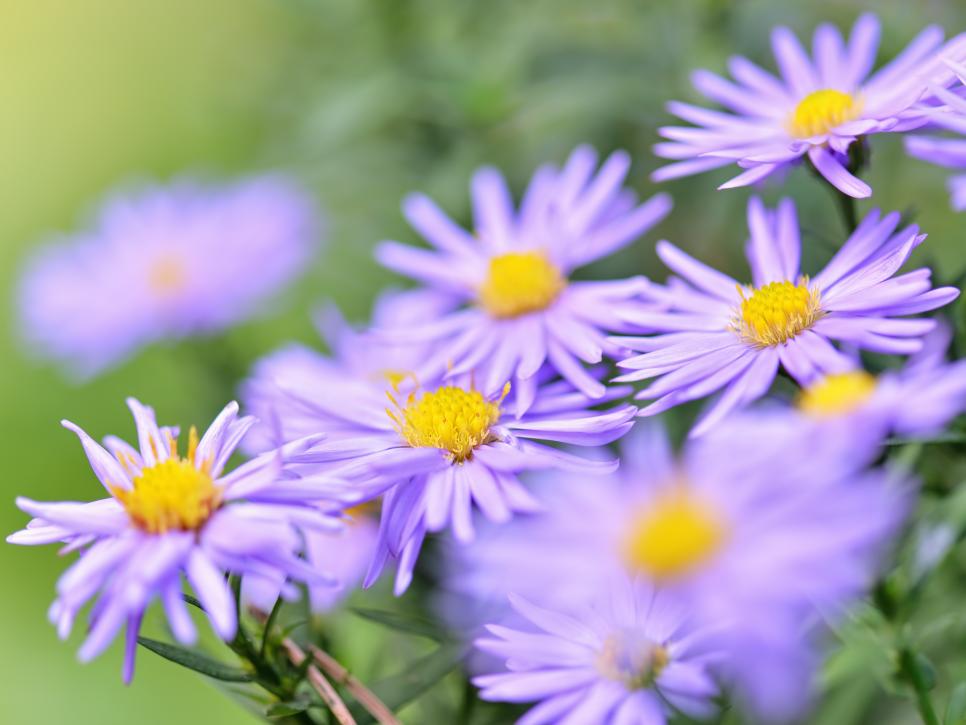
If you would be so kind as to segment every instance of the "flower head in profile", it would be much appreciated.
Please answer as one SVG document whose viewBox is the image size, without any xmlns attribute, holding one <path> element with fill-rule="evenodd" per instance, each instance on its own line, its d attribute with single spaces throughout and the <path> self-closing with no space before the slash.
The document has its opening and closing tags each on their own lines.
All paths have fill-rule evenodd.
<svg viewBox="0 0 966 725">
<path fill-rule="evenodd" d="M 589 605 L 572 612 L 558 602 L 544 608 L 511 593 L 511 604 L 529 625 L 518 629 L 495 624 L 488 627 L 491 636 L 476 640 L 477 647 L 506 661 L 507 671 L 474 677 L 483 699 L 516 702 L 540 702 L 518 721 L 525 725 L 545 723 L 598 723 L 605 725 L 640 722 L 661 725 L 677 710 L 693 717 L 706 717 L 714 712 L 718 690 L 707 665 L 715 655 L 712 635 L 695 629 L 688 621 L 686 608 L 671 601 L 643 581 L 632 581 L 627 577 L 615 577 L 610 586 L 593 594 Z"/>
<path fill-rule="evenodd" d="M 536 503 L 517 477 L 520 471 L 558 468 L 568 470 L 605 471 L 614 469 L 616 461 L 588 460 L 546 444 L 553 441 L 583 446 L 600 446 L 619 438 L 629 429 L 636 410 L 627 404 L 600 411 L 593 410 L 594 401 L 562 380 L 541 382 L 527 414 L 519 417 L 506 413 L 513 408 L 512 385 L 506 382 L 500 392 L 490 395 L 479 389 L 471 375 L 423 386 L 411 376 L 391 370 L 381 377 L 347 375 L 338 365 L 318 364 L 310 376 L 287 379 L 277 366 L 271 388 L 280 401 L 275 407 L 268 398 L 259 404 L 274 410 L 285 430 L 328 432 L 328 439 L 310 452 L 292 459 L 293 470 L 354 482 L 361 496 L 383 495 L 378 551 L 366 582 L 373 582 L 390 558 L 398 560 L 397 594 L 407 589 L 425 534 L 451 528 L 457 539 L 466 543 L 474 537 L 472 513 L 476 507 L 490 520 L 505 522 L 516 512 L 533 510 Z M 611 386 L 604 399 L 624 397 L 629 391 L 625 386 Z"/>
<path fill-rule="evenodd" d="M 789 421 L 789 425 L 814 425 L 816 435 L 833 435 L 854 440 L 856 451 L 866 448 L 876 452 L 886 435 L 892 434 L 906 437 L 919 438 L 937 434 L 955 417 L 966 411 L 966 361 L 946 362 L 946 352 L 952 332 L 943 324 L 926 336 L 922 350 L 911 357 L 903 368 L 872 375 L 857 364 L 851 369 L 819 377 L 800 392 L 795 403 L 795 420 Z"/>
<path fill-rule="evenodd" d="M 955 92 L 941 88 L 934 88 L 937 105 L 929 112 L 930 128 L 934 130 L 944 130 L 952 132 L 956 136 L 942 137 L 931 135 L 917 135 L 908 137 L 905 142 L 907 151 L 910 155 L 943 167 L 955 169 L 964 172 L 950 177 L 949 186 L 953 208 L 958 211 L 966 211 L 966 99 L 963 95 L 966 91 L 966 65 L 949 62 L 950 66 L 964 85 L 959 86 Z"/>
<path fill-rule="evenodd" d="M 697 441 L 690 441 L 679 456 L 673 456 L 662 430 L 650 424 L 624 438 L 620 472 L 590 481 L 576 473 L 546 473 L 534 488 L 543 510 L 497 529 L 484 525 L 474 546 L 447 549 L 442 610 L 447 619 L 477 636 L 480 623 L 495 623 L 522 630 L 525 623 L 503 603 L 510 592 L 544 608 L 573 612 L 593 605 L 595 596 L 612 589 L 614 577 L 629 574 L 650 583 L 682 606 L 692 627 L 715 632 L 714 646 L 720 655 L 710 664 L 717 678 L 735 688 L 742 704 L 759 718 L 780 720 L 798 716 L 807 705 L 821 651 L 817 646 L 825 621 L 833 622 L 876 578 L 881 557 L 905 515 L 909 494 L 907 482 L 881 470 L 864 471 L 845 441 L 791 435 L 788 428 L 774 430 L 769 417 L 746 414 Z M 466 604 L 476 609 L 467 617 Z"/>
<path fill-rule="evenodd" d="M 18 507 L 35 517 L 26 528 L 9 536 L 7 542 L 30 545 L 63 542 L 68 550 L 82 550 L 80 558 L 60 578 L 50 616 L 61 637 L 66 638 L 80 609 L 93 599 L 90 630 L 78 654 L 83 662 L 94 658 L 108 646 L 123 625 L 127 631 L 123 675 L 126 682 L 132 678 L 139 626 L 147 606 L 160 598 L 175 638 L 186 645 L 196 640 L 196 629 L 182 599 L 182 574 L 190 582 L 216 633 L 226 641 L 236 634 L 236 604 L 224 576 L 230 572 L 258 582 L 296 579 L 309 583 L 332 583 L 331 579 L 302 560 L 300 529 L 334 530 L 341 525 L 339 517 L 325 512 L 342 506 L 324 485 L 282 474 L 285 458 L 309 450 L 320 437 L 295 440 L 284 448 L 253 459 L 227 474 L 223 469 L 254 420 L 238 416 L 236 403 L 228 404 L 200 439 L 193 427 L 179 450 L 178 430 L 157 426 L 153 411 L 132 398 L 128 401 L 137 425 L 138 449 L 112 436 L 105 439 L 105 449 L 72 422 L 63 424 L 78 435 L 94 472 L 110 496 L 90 503 L 65 502 L 43 503 L 20 497 Z M 297 596 L 297 589 L 287 582 L 283 588 L 287 596 Z"/>
<path fill-rule="evenodd" d="M 262 176 L 223 185 L 208 185 L 185 179 L 112 196 L 102 205 L 90 228 L 39 250 L 27 263 L 20 285 L 19 304 L 23 337 L 39 355 L 60 361 L 76 377 L 88 377 L 116 364 L 151 342 L 217 332 L 256 314 L 266 301 L 300 273 L 311 253 L 316 224 L 309 198 L 290 181 L 280 176 Z"/>
<path fill-rule="evenodd" d="M 928 120 L 920 106 L 931 85 L 948 86 L 954 77 L 943 61 L 966 57 L 966 42 L 962 36 L 943 45 L 943 31 L 935 25 L 924 29 L 903 52 L 872 74 L 881 29 L 875 15 L 860 16 L 846 42 L 835 27 L 826 23 L 816 29 L 811 59 L 790 29 L 778 26 L 770 36 L 780 78 L 738 55 L 731 58 L 728 65 L 735 83 L 703 69 L 694 73 L 692 82 L 700 93 L 727 110 L 712 110 L 680 102 L 671 102 L 669 111 L 694 126 L 665 127 L 659 131 L 667 141 L 655 145 L 655 154 L 675 161 L 654 173 L 655 181 L 669 180 L 736 163 L 744 170 L 719 188 L 731 188 L 753 184 L 807 156 L 816 170 L 841 193 L 860 198 L 871 196 L 871 188 L 848 170 L 848 148 L 860 138 L 878 133 L 907 131 L 924 125 Z"/>
<path fill-rule="evenodd" d="M 421 380 L 476 371 L 481 391 L 496 394 L 508 379 L 515 389 L 517 412 L 523 413 L 534 399 L 538 372 L 547 362 L 576 388 L 592 398 L 603 397 L 605 387 L 583 365 L 598 363 L 604 354 L 617 355 L 623 351 L 606 340 L 605 333 L 627 331 L 618 313 L 640 293 L 640 280 L 576 281 L 569 279 L 574 270 L 623 248 L 667 215 L 671 205 L 667 195 L 659 195 L 638 206 L 633 193 L 622 186 L 630 164 L 629 156 L 621 151 L 611 155 L 596 174 L 596 154 L 588 147 L 577 148 L 561 170 L 546 165 L 536 172 L 519 207 L 515 210 L 504 178 L 490 167 L 477 172 L 472 181 L 474 231 L 467 231 L 452 222 L 424 195 L 409 196 L 403 207 L 407 219 L 435 248 L 431 251 L 387 241 L 377 249 L 377 259 L 386 266 L 449 295 L 459 309 L 431 321 L 391 331 L 393 337 L 436 344 L 436 351 L 416 373 Z"/>
<path fill-rule="evenodd" d="M 659 242 L 656 253 L 679 277 L 671 277 L 665 286 L 653 284 L 647 294 L 660 306 L 656 311 L 642 308 L 624 318 L 655 334 L 649 337 L 618 339 L 619 344 L 641 353 L 618 364 L 631 371 L 617 379 L 623 381 L 657 378 L 637 396 L 655 402 L 642 409 L 641 415 L 654 415 L 676 405 L 723 391 L 691 433 L 700 436 L 732 411 L 766 394 L 781 365 L 800 385 L 808 385 L 821 376 L 852 370 L 855 361 L 832 345 L 833 340 L 878 353 L 910 354 L 922 349 L 922 337 L 936 325 L 933 319 L 899 319 L 903 316 L 935 309 L 955 299 L 960 292 L 953 287 L 931 288 L 929 268 L 896 274 L 914 249 L 926 238 L 914 225 L 897 231 L 900 215 L 871 211 L 826 266 L 812 278 L 803 275 L 800 268 L 800 233 L 794 202 L 785 198 L 774 211 L 766 209 L 759 198 L 752 198 L 747 209 L 750 238 L 746 251 L 752 274 L 752 284 L 745 285 L 699 262 L 668 242 Z"/>
</svg>

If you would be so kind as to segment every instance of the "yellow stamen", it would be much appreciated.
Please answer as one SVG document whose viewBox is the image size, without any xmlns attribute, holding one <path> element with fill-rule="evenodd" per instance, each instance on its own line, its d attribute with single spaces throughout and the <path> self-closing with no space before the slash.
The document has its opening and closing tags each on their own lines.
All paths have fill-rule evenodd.
<svg viewBox="0 0 966 725">
<path fill-rule="evenodd" d="M 632 568 L 643 572 L 657 580 L 672 579 L 689 573 L 711 558 L 721 549 L 727 537 L 726 529 L 718 514 L 708 505 L 682 487 L 677 487 L 655 499 L 636 521 L 626 542 L 626 557 Z"/>
<path fill-rule="evenodd" d="M 874 393 L 877 381 L 873 375 L 861 370 L 856 370 L 844 373 L 828 375 L 802 391 L 798 399 L 798 407 L 807 414 L 818 417 L 829 417 L 847 414 L 855 410 L 865 403 Z"/>
<path fill-rule="evenodd" d="M 174 255 L 162 255 L 155 260 L 148 271 L 148 285 L 158 296 L 168 296 L 180 292 L 186 284 L 188 276 L 184 263 L 180 258 Z"/>
<path fill-rule="evenodd" d="M 387 414 L 406 443 L 413 447 L 428 447 L 446 450 L 454 463 L 462 463 L 471 458 L 475 449 L 493 440 L 491 429 L 500 419 L 500 405 L 511 389 L 508 382 L 504 387 L 501 397 L 493 401 L 486 399 L 478 390 L 447 386 L 419 395 L 412 393 L 406 398 L 405 405 L 400 405 L 391 393 L 386 392 L 395 409 L 386 408 Z"/>
<path fill-rule="evenodd" d="M 566 280 L 557 267 L 550 262 L 542 252 L 531 252 L 509 253 L 494 257 L 490 261 L 488 275 L 479 290 L 478 297 L 481 305 L 494 317 L 508 318 L 546 309 L 566 286 Z"/>
<path fill-rule="evenodd" d="M 745 290 L 739 286 L 738 291 L 742 301 L 731 326 L 745 341 L 764 347 L 777 345 L 783 343 L 809 328 L 821 317 L 819 290 L 809 288 L 807 278 L 801 278 L 796 285 L 789 281 L 772 282 L 753 290 L 750 297 L 745 297 Z"/>
<path fill-rule="evenodd" d="M 833 89 L 822 89 L 809 94 L 800 101 L 788 119 L 788 130 L 792 136 L 803 139 L 828 133 L 837 126 L 857 118 L 861 112 L 862 105 L 860 101 L 849 94 Z"/>
<path fill-rule="evenodd" d="M 161 534 L 171 530 L 195 531 L 201 528 L 221 502 L 221 488 L 215 485 L 208 473 L 195 467 L 192 462 L 176 456 L 143 469 L 133 481 L 133 488 L 129 490 L 114 488 L 112 492 L 125 509 L 136 526 L 151 534 Z"/>
</svg>

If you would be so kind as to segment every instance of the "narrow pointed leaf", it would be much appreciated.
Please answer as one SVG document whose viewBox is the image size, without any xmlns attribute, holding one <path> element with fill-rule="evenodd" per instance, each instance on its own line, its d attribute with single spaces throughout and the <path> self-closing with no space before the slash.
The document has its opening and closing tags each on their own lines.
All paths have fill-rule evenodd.
<svg viewBox="0 0 966 725">
<path fill-rule="evenodd" d="M 408 614 L 384 610 L 355 607 L 350 610 L 358 616 L 381 625 L 393 631 L 407 633 L 431 639 L 438 642 L 443 642 L 447 638 L 430 620 Z"/>
<path fill-rule="evenodd" d="M 187 668 L 212 678 L 228 682 L 248 682 L 253 681 L 254 675 L 240 668 L 230 666 L 196 652 L 174 645 L 144 637 L 138 637 L 139 644 L 162 657 Z"/>
</svg>

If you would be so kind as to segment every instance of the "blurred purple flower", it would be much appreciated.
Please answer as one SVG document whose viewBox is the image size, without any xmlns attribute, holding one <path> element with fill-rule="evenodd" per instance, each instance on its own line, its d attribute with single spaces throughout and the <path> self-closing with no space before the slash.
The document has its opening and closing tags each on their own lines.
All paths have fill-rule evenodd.
<svg viewBox="0 0 966 725">
<path fill-rule="evenodd" d="M 634 194 L 622 186 L 631 161 L 625 152 L 613 153 L 595 175 L 596 153 L 584 145 L 573 152 L 562 170 L 548 165 L 536 171 L 517 211 L 514 207 L 504 179 L 495 169 L 483 168 L 474 175 L 471 186 L 475 230 L 469 232 L 456 225 L 426 196 L 414 195 L 405 200 L 403 211 L 410 223 L 436 248 L 430 251 L 386 241 L 377 248 L 377 258 L 383 265 L 449 295 L 461 309 L 421 324 L 384 331 L 395 338 L 436 344 L 435 353 L 415 372 L 421 380 L 476 371 L 482 392 L 495 394 L 508 379 L 513 382 L 518 415 L 526 411 L 536 392 L 536 374 L 547 362 L 572 385 L 594 399 L 604 396 L 604 385 L 582 366 L 600 362 L 604 353 L 617 356 L 625 352 L 607 341 L 604 333 L 629 331 L 618 313 L 640 293 L 640 278 L 611 281 L 570 281 L 569 276 L 576 269 L 621 249 L 659 222 L 672 208 L 669 196 L 661 194 L 638 206 Z"/>
<path fill-rule="evenodd" d="M 812 279 L 800 273 L 800 231 L 794 203 L 785 198 L 774 211 L 767 210 L 759 198 L 752 198 L 748 207 L 749 242 L 746 251 L 752 272 L 753 286 L 742 285 L 721 272 L 709 268 L 666 241 L 658 243 L 656 251 L 665 264 L 685 279 L 670 277 L 666 286 L 652 284 L 646 293 L 661 307 L 653 311 L 641 305 L 631 314 L 621 313 L 625 320 L 655 335 L 650 337 L 618 338 L 614 342 L 641 353 L 618 364 L 631 372 L 617 378 L 618 382 L 659 378 L 637 394 L 638 398 L 657 400 L 640 411 L 649 417 L 684 402 L 699 399 L 724 389 L 692 431 L 692 436 L 704 433 L 732 411 L 765 395 L 781 366 L 803 386 L 823 375 L 853 369 L 854 361 L 831 344 L 830 339 L 880 353 L 911 354 L 922 348 L 922 337 L 937 324 L 931 319 L 893 319 L 934 309 L 953 301 L 960 292 L 953 287 L 931 288 L 929 268 L 895 274 L 925 237 L 914 225 L 895 231 L 901 217 L 895 212 L 882 217 L 878 210 L 871 211 L 822 271 Z"/>
<path fill-rule="evenodd" d="M 556 601 L 545 609 L 515 595 L 509 595 L 513 606 L 528 622 L 524 630 L 494 624 L 488 627 L 491 636 L 476 641 L 476 647 L 506 660 L 507 671 L 473 678 L 484 700 L 539 703 L 517 722 L 521 725 L 597 723 L 601 725 L 623 725 L 633 723 L 663 725 L 677 710 L 697 719 L 713 714 L 718 687 L 708 671 L 708 662 L 716 656 L 712 637 L 690 626 L 686 609 L 644 583 L 621 577 L 592 596 L 593 606 L 572 612 Z"/>
<path fill-rule="evenodd" d="M 909 483 L 880 470 L 862 471 L 864 460 L 853 456 L 847 441 L 826 438 L 814 440 L 787 427 L 773 429 L 770 418 L 748 413 L 689 445 L 676 461 L 659 427 L 650 424 L 624 439 L 621 470 L 617 474 L 589 481 L 578 475 L 544 474 L 535 491 L 544 507 L 540 513 L 515 520 L 498 531 L 484 525 L 474 546 L 447 548 L 442 611 L 448 620 L 476 634 L 478 624 L 492 622 L 518 627 L 520 620 L 502 603 L 510 592 L 541 606 L 563 610 L 589 606 L 596 594 L 607 590 L 613 577 L 628 571 L 648 579 L 687 608 L 692 624 L 716 632 L 714 645 L 723 655 L 713 664 L 716 675 L 735 687 L 742 703 L 760 718 L 777 721 L 799 715 L 807 705 L 817 664 L 823 620 L 838 621 L 845 609 L 874 581 L 882 555 L 905 515 L 910 491 Z M 468 616 L 463 603 L 473 603 L 477 610 Z"/>
<path fill-rule="evenodd" d="M 930 111 L 929 120 L 934 127 L 959 134 L 959 138 L 942 138 L 923 135 L 912 136 L 906 139 L 906 149 L 910 155 L 941 166 L 966 171 L 966 98 L 962 97 L 966 90 L 966 66 L 950 62 L 950 66 L 964 85 L 959 87 L 955 92 L 940 88 L 933 89 L 939 106 Z M 949 186 L 953 208 L 958 211 L 966 211 L 966 173 L 950 177 Z"/>
<path fill-rule="evenodd" d="M 753 184 L 807 155 L 816 170 L 841 193 L 860 198 L 871 196 L 871 188 L 847 170 L 849 146 L 861 137 L 877 133 L 910 131 L 928 122 L 919 105 L 932 85 L 948 86 L 954 79 L 944 60 L 966 58 L 966 35 L 943 44 L 943 30 L 935 25 L 925 29 L 893 60 L 870 76 L 878 45 L 880 27 L 876 16 L 867 13 L 858 19 L 846 44 L 836 27 L 823 23 L 815 32 L 812 60 L 788 27 L 776 27 L 771 34 L 772 48 L 782 78 L 776 77 L 740 55 L 729 59 L 729 69 L 737 84 L 703 69 L 692 74 L 693 84 L 701 94 L 725 107 L 726 111 L 711 110 L 676 101 L 669 104 L 668 111 L 694 126 L 661 128 L 659 133 L 668 140 L 655 145 L 656 155 L 676 161 L 653 173 L 654 181 L 664 181 L 736 163 L 745 171 L 718 188 L 731 188 Z"/>
<path fill-rule="evenodd" d="M 296 480 L 282 472 L 285 458 L 308 451 L 321 437 L 304 438 L 247 462 L 227 475 L 223 468 L 254 420 L 237 416 L 238 405 L 230 402 L 200 439 L 192 427 L 184 458 L 178 452 L 178 429 L 158 427 L 152 410 L 133 399 L 127 400 L 136 421 L 140 451 L 110 435 L 102 447 L 77 426 L 64 420 L 63 425 L 78 435 L 94 472 L 111 497 L 88 503 L 66 502 L 42 503 L 19 497 L 17 505 L 35 518 L 24 529 L 6 538 L 9 543 L 31 545 L 64 542 L 66 551 L 84 550 L 79 560 L 61 577 L 49 615 L 61 638 L 66 638 L 80 609 L 95 596 L 89 633 L 78 654 L 82 661 L 90 661 L 108 646 L 123 624 L 127 629 L 123 676 L 126 683 L 133 677 L 138 632 L 145 609 L 155 597 L 161 599 L 174 637 L 183 644 L 193 644 L 197 633 L 182 598 L 181 578 L 183 573 L 197 594 L 217 635 L 230 640 L 236 633 L 236 605 L 224 574 L 241 574 L 257 583 L 292 578 L 315 584 L 335 583 L 301 559 L 300 529 L 330 531 L 342 526 L 338 516 L 324 510 L 336 511 L 344 505 L 323 481 Z M 291 598 L 299 593 L 296 587 L 286 583 L 282 591 Z"/>
<path fill-rule="evenodd" d="M 269 298 L 302 272 L 311 253 L 318 228 L 311 202 L 305 193 L 284 177 L 267 175 L 222 185 L 206 185 L 187 179 L 114 195 L 101 206 L 92 228 L 38 250 L 26 264 L 19 292 L 21 325 L 25 339 L 41 355 L 61 361 L 73 376 L 86 378 L 120 362 L 150 342 L 218 331 L 256 314 Z"/>
</svg>

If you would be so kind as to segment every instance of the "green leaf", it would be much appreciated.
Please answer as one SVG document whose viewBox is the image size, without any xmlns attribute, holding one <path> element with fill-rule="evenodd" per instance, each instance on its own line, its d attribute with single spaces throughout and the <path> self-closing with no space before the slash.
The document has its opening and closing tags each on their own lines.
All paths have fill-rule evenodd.
<svg viewBox="0 0 966 725">
<path fill-rule="evenodd" d="M 463 644 L 447 643 L 442 645 L 433 652 L 407 666 L 402 672 L 374 683 L 370 688 L 389 709 L 396 712 L 410 702 L 414 700 L 440 681 L 459 664 L 467 649 Z M 354 704 L 350 709 L 358 725 L 366 725 L 373 722 L 373 718 L 358 704 Z"/>
<path fill-rule="evenodd" d="M 966 681 L 955 687 L 950 696 L 943 719 L 943 725 L 966 725 Z"/>
<path fill-rule="evenodd" d="M 446 637 L 430 620 L 413 615 L 390 611 L 356 607 L 352 607 L 351 612 L 364 619 L 377 623 L 394 631 L 407 633 L 431 639 L 438 642 L 445 641 Z"/>
<path fill-rule="evenodd" d="M 207 656 L 184 648 L 148 638 L 138 636 L 139 644 L 162 657 L 187 668 L 212 678 L 229 682 L 249 682 L 254 680 L 254 675 L 242 669 L 224 664 Z"/>
<path fill-rule="evenodd" d="M 276 702 L 266 709 L 266 716 L 271 719 L 293 716 L 305 711 L 311 707 L 311 703 L 307 701 L 299 700 L 284 702 Z"/>
<path fill-rule="evenodd" d="M 914 657 L 914 662 L 926 690 L 930 691 L 934 689 L 936 685 L 937 678 L 935 669 L 930 660 L 924 655 L 920 653 L 916 653 Z"/>
</svg>

